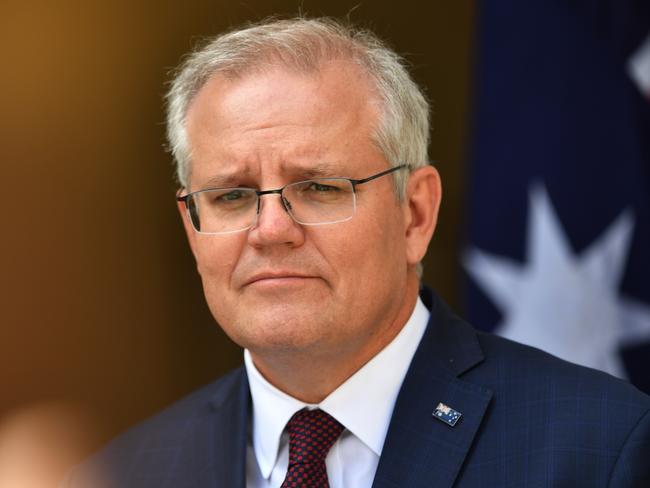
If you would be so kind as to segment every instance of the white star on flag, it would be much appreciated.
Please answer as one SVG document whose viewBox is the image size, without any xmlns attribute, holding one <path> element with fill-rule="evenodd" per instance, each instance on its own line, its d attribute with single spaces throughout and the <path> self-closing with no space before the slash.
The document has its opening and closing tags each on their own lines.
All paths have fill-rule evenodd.
<svg viewBox="0 0 650 488">
<path fill-rule="evenodd" d="M 628 72 L 639 88 L 642 93 L 648 98 L 650 98 L 650 33 L 641 45 L 631 56 L 628 61 Z"/>
<path fill-rule="evenodd" d="M 523 265 L 508 258 L 491 255 L 477 249 L 470 249 L 464 257 L 464 264 L 469 273 L 502 312 L 504 322 L 495 330 L 498 334 L 513 340 L 540 348 L 566 360 L 605 371 L 620 377 L 627 377 L 620 355 L 620 347 L 650 341 L 650 306 L 623 296 L 619 291 L 630 246 L 634 225 L 632 211 L 626 210 L 579 256 L 573 252 L 544 188 L 539 185 L 531 187 L 526 257 L 527 263 Z"/>
</svg>

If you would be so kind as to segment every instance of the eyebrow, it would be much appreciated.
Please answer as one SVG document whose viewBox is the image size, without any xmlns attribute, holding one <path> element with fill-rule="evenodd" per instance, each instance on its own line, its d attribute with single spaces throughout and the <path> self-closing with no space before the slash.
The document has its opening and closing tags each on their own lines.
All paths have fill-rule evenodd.
<svg viewBox="0 0 650 488">
<path fill-rule="evenodd" d="M 308 167 L 293 166 L 281 168 L 283 173 L 301 180 L 306 179 L 328 177 L 342 177 L 340 166 L 332 163 L 321 162 Z M 217 188 L 225 188 L 239 186 L 242 179 L 250 177 L 250 171 L 248 168 L 243 171 L 239 171 L 226 174 L 222 174 L 214 175 L 208 178 L 199 185 L 200 189 Z"/>
<path fill-rule="evenodd" d="M 294 167 L 289 169 L 286 173 L 297 175 L 306 179 L 317 177 L 334 177 L 343 176 L 340 174 L 340 167 L 332 163 L 320 162 L 306 168 L 300 167 Z"/>
<path fill-rule="evenodd" d="M 228 174 L 224 174 L 216 175 L 212 176 L 203 182 L 199 187 L 205 189 L 210 188 L 224 188 L 236 186 L 237 181 L 248 174 L 248 170 L 243 172 L 235 172 Z"/>
</svg>

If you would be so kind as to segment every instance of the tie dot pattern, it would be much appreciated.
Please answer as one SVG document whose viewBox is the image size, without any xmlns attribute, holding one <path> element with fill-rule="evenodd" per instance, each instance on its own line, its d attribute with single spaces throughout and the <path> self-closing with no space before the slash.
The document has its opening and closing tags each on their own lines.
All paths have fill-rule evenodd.
<svg viewBox="0 0 650 488">
<path fill-rule="evenodd" d="M 329 488 L 325 460 L 327 454 L 344 429 L 342 425 L 327 413 L 319 409 L 313 410 L 303 409 L 295 413 L 286 425 L 289 436 L 289 465 L 286 477 L 280 488 Z"/>
</svg>

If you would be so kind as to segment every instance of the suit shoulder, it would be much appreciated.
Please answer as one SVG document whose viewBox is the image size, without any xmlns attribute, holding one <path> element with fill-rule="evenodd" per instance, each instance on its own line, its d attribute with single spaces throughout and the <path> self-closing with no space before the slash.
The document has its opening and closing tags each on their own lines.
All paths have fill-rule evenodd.
<svg viewBox="0 0 650 488">
<path fill-rule="evenodd" d="M 642 410 L 650 409 L 650 397 L 629 383 L 604 372 L 572 363 L 561 359 L 539 349 L 512 341 L 489 333 L 477 331 L 477 337 L 486 357 L 482 366 L 482 374 L 492 375 L 498 386 L 506 385 L 517 386 L 520 391 L 529 393 L 536 388 L 531 385 L 537 385 L 547 393 L 553 393 L 569 397 L 597 398 L 601 400 L 638 406 Z"/>
<path fill-rule="evenodd" d="M 525 480 L 553 480 L 572 486 L 650 486 L 650 469 L 647 462 L 650 451 L 650 397 L 624 381 L 602 372 L 567 362 L 540 350 L 489 334 L 477 331 L 476 336 L 485 358 L 459 378 L 489 389 L 492 395 L 491 402 L 473 449 L 472 459 L 482 459 L 480 467 L 469 462 L 462 479 L 470 486 L 504 486 L 509 478 L 513 486 L 523 486 Z M 505 475 L 499 468 L 506 460 L 510 469 Z"/>
<path fill-rule="evenodd" d="M 128 472 L 132 478 L 134 472 L 152 468 L 157 464 L 159 472 L 178 462 L 179 452 L 193 450 L 199 437 L 203 435 L 213 420 L 215 411 L 229 401 L 237 401 L 238 396 L 237 391 L 245 381 L 245 374 L 242 367 L 228 373 L 219 379 L 192 392 L 156 414 L 130 428 L 116 437 L 72 471 L 65 486 L 104 486 L 97 481 L 88 482 L 102 477 L 112 478 L 108 486 L 131 486 L 130 484 L 117 482 Z"/>
<path fill-rule="evenodd" d="M 172 437 L 182 435 L 183 431 L 179 427 L 179 423 L 185 424 L 199 420 L 203 416 L 209 413 L 214 406 L 219 406 L 230 398 L 232 391 L 242 379 L 242 367 L 228 373 L 214 382 L 205 385 L 183 397 L 157 413 L 132 427 L 121 434 L 108 444 L 107 449 L 114 446 L 124 447 L 134 442 L 138 444 L 151 440 L 152 435 L 158 436 L 165 435 Z M 156 445 L 161 444 L 154 440 Z"/>
</svg>

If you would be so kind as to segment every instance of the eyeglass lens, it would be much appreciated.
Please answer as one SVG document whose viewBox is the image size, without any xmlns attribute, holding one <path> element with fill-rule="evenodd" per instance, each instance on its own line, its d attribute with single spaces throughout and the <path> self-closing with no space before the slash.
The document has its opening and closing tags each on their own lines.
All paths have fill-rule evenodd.
<svg viewBox="0 0 650 488">
<path fill-rule="evenodd" d="M 318 225 L 341 222 L 353 217 L 355 209 L 355 199 L 354 186 L 350 180 L 341 178 L 321 178 L 290 184 L 283 188 L 281 196 L 284 207 L 295 221 L 304 225 Z M 256 190 L 247 188 L 231 188 L 227 189 L 213 189 L 197 192 L 190 195 L 187 203 L 192 222 L 196 230 L 202 233 L 213 234 L 231 233 L 248 229 L 254 224 L 257 217 L 260 196 Z"/>
</svg>

